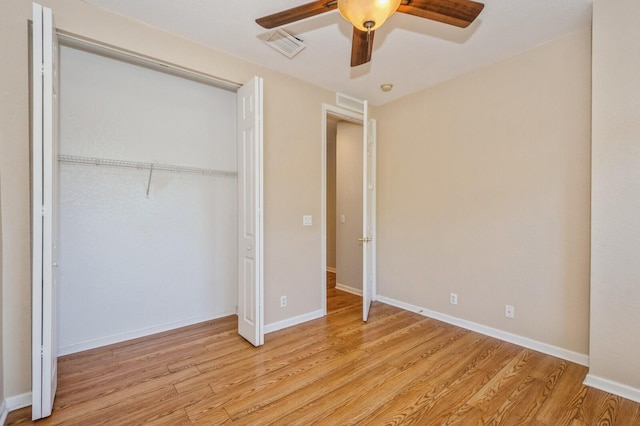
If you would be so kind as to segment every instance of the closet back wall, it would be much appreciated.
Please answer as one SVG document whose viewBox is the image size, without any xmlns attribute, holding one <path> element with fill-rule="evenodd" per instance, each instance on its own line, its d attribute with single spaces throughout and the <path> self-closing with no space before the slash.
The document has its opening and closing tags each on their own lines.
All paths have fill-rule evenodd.
<svg viewBox="0 0 640 426">
<path fill-rule="evenodd" d="M 235 313 L 236 305 L 236 178 L 153 171 L 147 199 L 148 170 L 127 169 L 60 163 L 60 229 L 59 238 L 60 260 L 58 305 L 59 351 L 62 355 Z M 236 94 L 231 92 L 63 46 L 61 50 L 60 154 L 236 171 Z"/>
</svg>

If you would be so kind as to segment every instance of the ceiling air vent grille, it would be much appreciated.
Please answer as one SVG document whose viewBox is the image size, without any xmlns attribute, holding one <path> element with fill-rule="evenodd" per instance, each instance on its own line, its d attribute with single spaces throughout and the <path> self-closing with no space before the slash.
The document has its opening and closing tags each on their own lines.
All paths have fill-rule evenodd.
<svg viewBox="0 0 640 426">
<path fill-rule="evenodd" d="M 337 92 L 336 95 L 336 105 L 345 108 L 358 112 L 363 114 L 365 109 L 364 104 L 365 106 L 365 101 L 356 98 Z"/>
<path fill-rule="evenodd" d="M 307 47 L 303 44 L 301 40 L 281 29 L 278 29 L 270 34 L 265 43 L 290 59 L 291 59 Z"/>
</svg>

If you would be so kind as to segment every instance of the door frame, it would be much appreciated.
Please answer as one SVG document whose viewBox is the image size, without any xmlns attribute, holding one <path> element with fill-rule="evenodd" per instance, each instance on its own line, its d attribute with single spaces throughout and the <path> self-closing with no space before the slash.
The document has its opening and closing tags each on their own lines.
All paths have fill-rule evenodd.
<svg viewBox="0 0 640 426">
<path fill-rule="evenodd" d="M 326 200 L 327 194 L 327 126 L 329 116 L 364 126 L 367 125 L 364 121 L 364 115 L 360 113 L 336 106 L 328 104 L 322 104 L 322 114 L 321 121 L 322 125 L 321 132 L 321 254 L 320 261 L 321 303 L 323 316 L 327 316 L 327 299 L 326 278 L 327 256 L 327 204 Z"/>
</svg>

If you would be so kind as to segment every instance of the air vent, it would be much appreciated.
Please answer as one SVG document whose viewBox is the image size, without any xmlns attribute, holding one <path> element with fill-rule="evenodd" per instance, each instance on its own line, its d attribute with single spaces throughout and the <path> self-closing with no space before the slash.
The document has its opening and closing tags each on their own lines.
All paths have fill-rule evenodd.
<svg viewBox="0 0 640 426">
<path fill-rule="evenodd" d="M 365 106 L 365 101 L 346 95 L 340 93 L 336 93 L 336 105 L 345 108 L 361 113 L 364 113 Z"/>
<path fill-rule="evenodd" d="M 303 44 L 301 40 L 281 29 L 278 29 L 270 34 L 266 41 L 267 45 L 271 47 L 290 59 L 291 59 L 307 47 Z"/>
</svg>

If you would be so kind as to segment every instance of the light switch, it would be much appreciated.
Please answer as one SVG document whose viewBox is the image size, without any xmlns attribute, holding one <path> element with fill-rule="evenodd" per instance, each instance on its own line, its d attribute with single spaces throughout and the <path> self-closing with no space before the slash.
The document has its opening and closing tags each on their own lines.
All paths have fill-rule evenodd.
<svg viewBox="0 0 640 426">
<path fill-rule="evenodd" d="M 303 218 L 303 226 L 312 226 L 312 216 L 310 215 L 304 215 Z"/>
<path fill-rule="evenodd" d="M 340 221 L 341 223 L 345 223 L 346 222 L 345 215 L 340 215 Z"/>
</svg>

